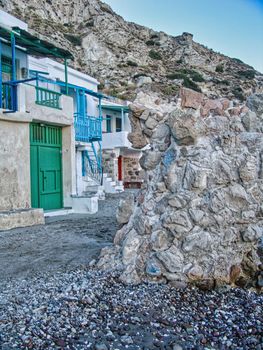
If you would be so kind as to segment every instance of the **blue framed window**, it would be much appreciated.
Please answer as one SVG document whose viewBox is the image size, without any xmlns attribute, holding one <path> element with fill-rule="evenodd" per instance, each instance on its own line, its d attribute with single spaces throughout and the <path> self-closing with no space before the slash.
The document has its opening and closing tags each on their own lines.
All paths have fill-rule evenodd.
<svg viewBox="0 0 263 350">
<path fill-rule="evenodd" d="M 106 131 L 107 133 L 111 133 L 112 132 L 111 125 L 111 121 L 112 119 L 110 115 L 106 115 Z"/>
<path fill-rule="evenodd" d="M 116 118 L 116 132 L 121 132 L 122 130 L 122 119 L 120 118 Z"/>
<path fill-rule="evenodd" d="M 3 56 L 1 57 L 2 65 L 2 81 L 7 81 L 11 80 L 12 68 L 12 62 L 11 58 L 5 57 L 7 56 Z"/>
</svg>

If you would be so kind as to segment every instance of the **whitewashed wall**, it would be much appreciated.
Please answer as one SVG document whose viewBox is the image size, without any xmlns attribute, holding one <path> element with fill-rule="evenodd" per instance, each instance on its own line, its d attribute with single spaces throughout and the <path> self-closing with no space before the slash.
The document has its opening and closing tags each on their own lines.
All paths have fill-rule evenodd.
<svg viewBox="0 0 263 350">
<path fill-rule="evenodd" d="M 11 15 L 2 10 L 0 10 L 0 24 L 3 25 L 10 27 L 18 27 L 24 30 L 28 30 L 28 26 L 27 23 L 26 23 Z"/>
</svg>

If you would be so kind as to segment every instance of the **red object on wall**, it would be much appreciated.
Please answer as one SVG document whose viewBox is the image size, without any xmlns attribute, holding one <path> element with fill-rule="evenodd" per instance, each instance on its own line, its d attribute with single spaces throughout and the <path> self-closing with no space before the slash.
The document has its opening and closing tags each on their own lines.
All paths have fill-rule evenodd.
<svg viewBox="0 0 263 350">
<path fill-rule="evenodd" d="M 121 181 L 122 181 L 122 156 L 119 156 L 118 159 L 118 180 Z"/>
</svg>

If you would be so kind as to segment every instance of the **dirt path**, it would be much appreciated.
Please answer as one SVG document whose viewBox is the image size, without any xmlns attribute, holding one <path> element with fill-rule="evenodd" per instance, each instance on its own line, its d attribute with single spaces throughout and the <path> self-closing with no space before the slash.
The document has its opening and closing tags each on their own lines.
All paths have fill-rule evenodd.
<svg viewBox="0 0 263 350">
<path fill-rule="evenodd" d="M 101 248 L 110 244 L 117 229 L 117 223 L 115 217 L 116 209 L 120 199 L 126 196 L 126 193 L 116 195 L 112 195 L 104 201 L 100 201 L 98 213 L 91 215 L 86 215 L 72 214 L 67 216 L 55 217 L 46 219 L 46 225 L 24 228 L 14 229 L 10 231 L 0 231 L 0 279 L 25 277 L 30 276 L 38 272 L 49 272 L 61 270 L 62 271 L 66 270 L 87 264 L 99 255 Z"/>
</svg>

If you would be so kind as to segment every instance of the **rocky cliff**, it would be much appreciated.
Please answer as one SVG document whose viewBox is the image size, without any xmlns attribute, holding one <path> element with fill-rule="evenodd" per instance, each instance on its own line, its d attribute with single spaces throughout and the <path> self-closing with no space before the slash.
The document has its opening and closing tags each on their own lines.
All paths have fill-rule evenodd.
<svg viewBox="0 0 263 350">
<path fill-rule="evenodd" d="M 67 48 L 74 54 L 75 59 L 71 65 L 96 77 L 102 82 L 101 87 L 106 93 L 124 98 L 134 99 L 139 91 L 154 91 L 170 100 L 177 94 L 181 85 L 204 93 L 210 97 L 221 96 L 243 100 L 251 93 L 262 91 L 263 81 L 263 76 L 252 68 L 236 58 L 230 58 L 214 51 L 194 41 L 192 34 L 187 33 L 174 37 L 162 32 L 157 32 L 134 23 L 129 23 L 112 11 L 108 5 L 98 0 L 45 0 L 41 1 L 31 0 L 24 2 L 20 0 L 1 0 L 0 4 L 3 9 L 28 22 L 31 29 Z"/>
</svg>

